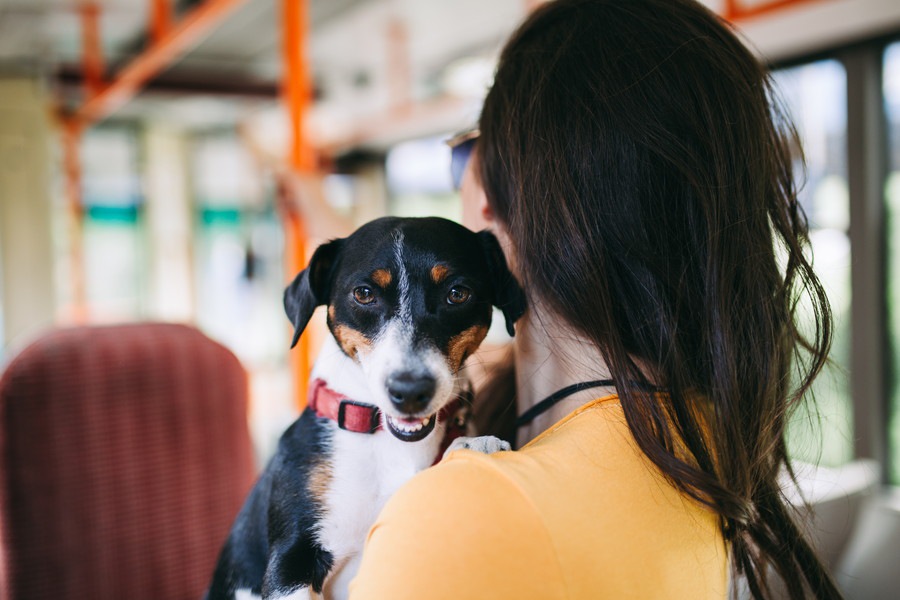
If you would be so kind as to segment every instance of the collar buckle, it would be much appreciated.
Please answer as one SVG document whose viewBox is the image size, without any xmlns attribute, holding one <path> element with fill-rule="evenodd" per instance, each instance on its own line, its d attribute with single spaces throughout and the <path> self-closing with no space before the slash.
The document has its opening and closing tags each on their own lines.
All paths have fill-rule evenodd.
<svg viewBox="0 0 900 600">
<path fill-rule="evenodd" d="M 339 428 L 348 431 L 362 433 L 373 433 L 379 429 L 380 425 L 380 412 L 378 408 L 369 404 L 354 401 L 348 399 L 340 400 L 338 407 L 337 422 Z M 369 417 L 368 431 L 360 431 L 359 426 L 347 426 L 347 415 L 348 407 L 352 407 L 359 410 L 354 410 L 358 417 L 368 413 Z M 359 420 L 351 416 L 351 420 Z"/>
</svg>

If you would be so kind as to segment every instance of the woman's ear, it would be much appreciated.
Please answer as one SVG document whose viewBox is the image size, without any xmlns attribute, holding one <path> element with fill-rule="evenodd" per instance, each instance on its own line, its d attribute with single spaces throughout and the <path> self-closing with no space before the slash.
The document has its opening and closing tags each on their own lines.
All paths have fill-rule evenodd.
<svg viewBox="0 0 900 600">
<path fill-rule="evenodd" d="M 487 200 L 486 194 L 482 188 L 480 188 L 480 193 L 478 196 L 478 202 L 479 212 L 483 220 L 489 223 L 493 223 L 495 220 L 495 214 L 493 210 L 490 206 Z"/>
<path fill-rule="evenodd" d="M 494 291 L 493 304 L 502 310 L 505 318 L 507 331 L 511 337 L 515 334 L 514 323 L 524 313 L 526 306 L 526 298 L 522 289 L 509 269 L 503 252 L 496 237 L 490 232 L 485 230 L 477 233 L 489 269 Z"/>
<path fill-rule="evenodd" d="M 327 303 L 329 299 L 334 268 L 338 260 L 344 240 L 338 239 L 319 246 L 313 255 L 307 268 L 300 272 L 289 286 L 285 289 L 283 302 L 286 313 L 294 326 L 294 335 L 292 340 L 291 349 L 297 344 L 300 336 L 308 323 L 317 306 Z"/>
<path fill-rule="evenodd" d="M 494 219 L 493 210 L 489 207 L 486 194 L 479 180 L 476 170 L 478 162 L 477 145 L 465 168 L 459 192 L 462 202 L 462 223 L 467 227 L 475 231 L 492 228 Z"/>
</svg>

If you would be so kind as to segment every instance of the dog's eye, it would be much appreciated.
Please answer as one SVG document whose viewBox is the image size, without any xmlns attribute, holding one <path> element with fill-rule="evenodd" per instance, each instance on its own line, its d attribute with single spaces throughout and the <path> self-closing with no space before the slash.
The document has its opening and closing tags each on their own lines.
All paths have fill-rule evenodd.
<svg viewBox="0 0 900 600">
<path fill-rule="evenodd" d="M 467 288 L 463 286 L 453 286 L 450 290 L 447 296 L 447 302 L 450 304 L 460 305 L 468 301 L 471 295 L 471 291 Z"/>
<path fill-rule="evenodd" d="M 358 303 L 364 305 L 369 305 L 375 302 L 376 297 L 371 288 L 363 286 L 353 289 L 353 296 Z"/>
</svg>

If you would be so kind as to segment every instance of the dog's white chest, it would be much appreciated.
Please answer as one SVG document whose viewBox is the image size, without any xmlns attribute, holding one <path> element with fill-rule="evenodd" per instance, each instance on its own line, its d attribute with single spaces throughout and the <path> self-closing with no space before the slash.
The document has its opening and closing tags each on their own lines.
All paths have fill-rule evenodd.
<svg viewBox="0 0 900 600">
<path fill-rule="evenodd" d="M 345 597 L 348 585 L 358 567 L 357 559 L 361 552 L 369 530 L 390 496 L 402 485 L 420 471 L 432 465 L 438 454 L 444 435 L 444 424 L 439 424 L 427 438 L 418 442 L 403 442 L 384 429 L 372 434 L 350 432 L 333 427 L 327 468 L 329 472 L 317 537 L 321 545 L 333 555 L 335 567 L 326 582 L 326 598 L 338 600 Z M 354 400 L 375 404 L 370 398 L 371 393 L 364 375 L 357 364 L 345 356 L 330 336 L 325 341 L 312 375 L 328 382 L 329 387 Z"/>
<path fill-rule="evenodd" d="M 337 430 L 334 434 L 331 461 L 331 476 L 325 497 L 324 509 L 318 536 L 321 544 L 333 554 L 337 568 L 331 575 L 327 588 L 332 592 L 331 598 L 340 599 L 346 592 L 347 585 L 355 574 L 357 565 L 354 559 L 361 553 L 367 533 L 387 501 L 402 485 L 417 473 L 431 465 L 438 451 L 443 432 L 437 430 L 425 440 L 415 443 L 400 442 L 384 430 L 370 435 Z"/>
<path fill-rule="evenodd" d="M 338 561 L 361 550 L 366 534 L 389 497 L 416 473 L 431 465 L 437 453 L 442 432 L 435 431 L 428 439 L 412 444 L 399 441 L 383 430 L 371 435 L 337 430 L 334 435 L 331 474 L 319 536 L 324 546 L 330 550 Z"/>
</svg>

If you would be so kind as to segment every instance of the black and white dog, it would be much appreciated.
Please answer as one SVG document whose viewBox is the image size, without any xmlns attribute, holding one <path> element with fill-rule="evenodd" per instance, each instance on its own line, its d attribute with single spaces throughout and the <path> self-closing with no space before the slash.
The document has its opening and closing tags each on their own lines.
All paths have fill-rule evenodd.
<svg viewBox="0 0 900 600">
<path fill-rule="evenodd" d="M 510 273 L 496 238 L 488 232 L 475 233 L 450 221 L 436 218 L 406 219 L 387 217 L 368 223 L 346 238 L 323 244 L 285 292 L 284 306 L 295 328 L 294 345 L 318 305 L 327 305 L 327 322 L 331 334 L 315 364 L 307 409 L 283 435 L 274 456 L 243 506 L 221 553 L 208 594 L 208 600 L 255 598 L 309 598 L 324 591 L 327 598 L 345 598 L 349 581 L 355 575 L 366 534 L 388 498 L 414 474 L 438 461 L 446 447 L 449 431 L 459 427 L 464 416 L 468 383 L 459 370 L 484 339 L 491 321 L 493 304 L 503 311 L 508 332 L 524 310 L 524 295 Z M 495 438 L 477 438 L 480 443 L 467 444 L 486 451 L 510 448 Z"/>
</svg>

